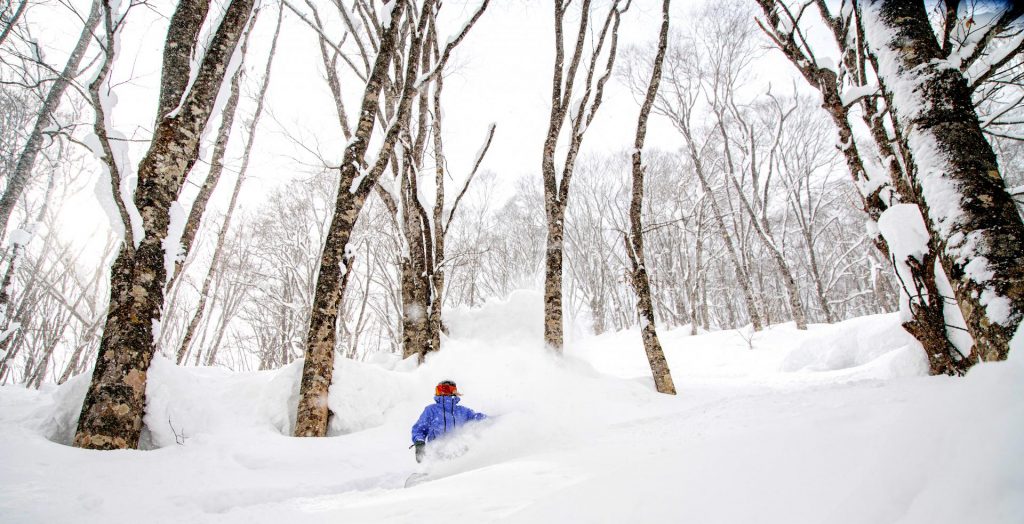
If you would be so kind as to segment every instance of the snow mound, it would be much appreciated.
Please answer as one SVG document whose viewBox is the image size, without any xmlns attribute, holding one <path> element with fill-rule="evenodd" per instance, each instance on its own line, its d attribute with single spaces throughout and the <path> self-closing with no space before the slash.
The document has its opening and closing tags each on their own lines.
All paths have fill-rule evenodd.
<svg viewBox="0 0 1024 524">
<path fill-rule="evenodd" d="M 882 375 L 876 378 L 891 378 L 903 376 L 928 375 L 928 366 L 926 356 L 919 342 L 901 327 L 896 314 L 884 314 L 856 318 L 835 324 L 818 326 L 782 359 L 779 370 L 785 372 L 810 371 L 815 372 L 845 370 L 869 365 L 874 371 Z"/>
<path fill-rule="evenodd" d="M 148 373 L 145 425 L 141 446 L 147 449 L 184 444 L 187 440 L 217 434 L 237 434 L 259 432 L 290 435 L 294 428 L 303 361 L 299 360 L 276 371 L 236 372 L 214 367 L 182 367 L 159 355 L 154 358 Z M 406 374 L 387 371 L 379 366 L 338 358 L 335 363 L 333 380 L 328 399 L 329 407 L 333 413 L 328 431 L 329 435 L 342 435 L 381 425 L 388 410 L 407 399 L 410 395 L 412 382 Z M 30 416 L 32 428 L 50 440 L 67 445 L 71 444 L 91 376 L 82 374 L 51 390 L 47 400 Z"/>
</svg>

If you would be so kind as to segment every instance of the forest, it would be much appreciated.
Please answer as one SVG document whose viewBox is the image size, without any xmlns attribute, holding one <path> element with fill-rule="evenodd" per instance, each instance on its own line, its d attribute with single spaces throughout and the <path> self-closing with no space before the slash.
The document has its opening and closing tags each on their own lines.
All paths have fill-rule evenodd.
<svg viewBox="0 0 1024 524">
<path fill-rule="evenodd" d="M 610 515 L 654 521 L 744 522 L 1018 522 L 1024 515 L 1023 468 L 1012 444 L 1024 431 L 1024 5 L 1006 0 L 522 0 L 0 0 L 0 408 L 6 455 L 47 458 L 39 472 L 19 461 L 0 468 L 0 510 L 23 522 L 62 521 L 74 515 L 134 523 L 176 497 L 196 501 L 193 514 L 165 508 L 151 518 L 181 521 L 300 521 L 299 512 L 362 521 L 460 521 L 601 522 Z M 456 374 L 471 404 L 497 415 L 460 435 L 456 458 L 433 462 L 424 491 L 457 485 L 484 501 L 460 513 L 441 504 L 399 513 L 401 497 L 371 491 L 398 487 L 411 470 L 406 428 L 436 382 Z M 224 502 L 191 483 L 196 472 L 171 468 L 165 494 L 121 506 L 111 496 L 45 480 L 50 470 L 88 479 L 90 469 L 69 450 L 183 450 L 184 464 L 233 456 L 261 474 L 227 468 L 211 477 L 240 485 Z M 754 494 L 744 506 L 702 493 L 698 478 L 717 463 L 652 452 L 671 445 L 671 434 L 740 469 L 745 459 L 779 473 L 792 503 L 804 478 L 822 478 L 868 500 L 818 498 L 802 512 Z M 933 457 L 946 457 L 951 472 L 982 477 L 970 498 L 954 502 Z M 588 514 L 583 489 L 614 492 L 615 467 L 640 484 Z M 168 465 L 140 454 L 118 458 L 118 490 L 137 466 L 147 479 Z M 855 457 L 891 475 L 875 492 L 868 476 L 841 479 Z M 67 501 L 46 510 L 14 487 L 27 484 Z M 812 463 L 774 461 L 784 442 L 801 442 Z M 731 434 L 753 423 L 751 458 L 736 457 Z M 947 454 L 951 440 L 989 438 L 993 449 Z M 558 504 L 522 486 L 551 477 Z M 892 435 L 894 444 L 862 449 L 861 432 Z M 692 488 L 684 505 L 661 485 L 678 481 Z M 319 460 L 342 464 L 344 482 L 331 476 Z M 594 432 L 604 435 L 588 454 L 576 449 Z M 281 465 L 289 461 L 310 475 L 289 478 Z M 331 437 L 330 449 L 290 437 Z M 652 461 L 650 467 L 633 466 L 627 448 Z M 584 482 L 552 480 L 591 468 Z M 635 413 L 610 419 L 601 403 Z M 940 440 L 915 451 L 912 435 Z M 789 416 L 808 424 L 806 432 L 781 423 Z M 716 472 L 708 485 L 730 485 L 732 479 Z M 553 445 L 534 424 L 551 425 Z M 946 501 L 925 510 L 912 500 Z"/>
</svg>

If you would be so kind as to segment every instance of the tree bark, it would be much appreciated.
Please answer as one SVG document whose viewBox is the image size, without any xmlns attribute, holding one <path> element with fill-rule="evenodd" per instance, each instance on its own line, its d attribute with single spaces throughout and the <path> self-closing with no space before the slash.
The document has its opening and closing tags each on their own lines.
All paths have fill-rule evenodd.
<svg viewBox="0 0 1024 524">
<path fill-rule="evenodd" d="M 157 124 L 182 103 L 182 99 L 191 77 L 191 62 L 196 53 L 196 48 L 201 29 L 209 12 L 210 0 L 180 0 L 170 21 L 162 62 L 162 85 L 158 103 Z"/>
<path fill-rule="evenodd" d="M 1010 342 L 1024 318 L 1024 264 L 1020 263 L 1024 247 L 1024 225 L 1000 174 L 996 158 L 979 125 L 966 79 L 958 69 L 947 67 L 923 3 L 882 0 L 859 5 L 868 44 L 880 63 L 878 75 L 884 89 L 900 102 L 893 107 L 897 130 L 902 131 L 917 168 L 909 175 L 931 235 L 949 277 L 969 332 L 974 340 L 974 358 L 982 361 L 1006 359 Z"/>
<path fill-rule="evenodd" d="M 642 157 L 649 115 L 653 105 L 662 73 L 662 67 L 667 47 L 670 0 L 663 0 L 662 21 L 656 57 L 654 61 L 650 83 L 639 115 L 632 158 L 632 193 L 629 211 L 630 225 L 630 234 L 625 238 L 628 257 L 631 263 L 631 282 L 638 296 L 637 307 L 641 322 L 641 333 L 644 347 L 654 380 L 656 389 L 660 393 L 676 395 L 674 383 L 656 329 L 654 309 L 652 303 L 650 284 L 646 267 L 643 237 L 642 210 L 645 168 Z"/>
<path fill-rule="evenodd" d="M 185 95 L 180 112 L 173 116 L 161 116 L 150 148 L 140 163 L 134 202 L 142 217 L 144 236 L 138 242 L 137 248 L 125 241 L 112 267 L 110 306 L 91 383 L 83 405 L 74 442 L 75 446 L 94 449 L 120 449 L 137 447 L 143 424 L 147 371 L 155 350 L 153 327 L 159 322 L 166 276 L 163 243 L 168 231 L 170 206 L 176 199 L 186 175 L 198 156 L 199 139 L 211 113 L 228 65 L 252 8 L 253 0 L 232 0 L 199 67 L 195 81 Z M 186 35 L 176 35 L 171 31 L 164 52 L 188 52 Z"/>
<path fill-rule="evenodd" d="M 0 32 L 0 45 L 2 45 L 6 40 L 10 33 L 16 25 L 28 6 L 28 0 L 22 0 L 15 11 L 6 22 L 6 26 Z"/>
</svg>

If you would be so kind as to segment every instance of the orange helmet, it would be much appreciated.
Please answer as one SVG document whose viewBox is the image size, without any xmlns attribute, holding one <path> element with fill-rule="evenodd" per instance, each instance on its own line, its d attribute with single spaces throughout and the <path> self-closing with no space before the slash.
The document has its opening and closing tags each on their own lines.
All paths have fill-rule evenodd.
<svg viewBox="0 0 1024 524">
<path fill-rule="evenodd" d="M 450 380 L 444 380 L 437 384 L 435 388 L 435 396 L 458 396 L 462 395 L 458 392 L 457 386 L 455 382 Z"/>
</svg>

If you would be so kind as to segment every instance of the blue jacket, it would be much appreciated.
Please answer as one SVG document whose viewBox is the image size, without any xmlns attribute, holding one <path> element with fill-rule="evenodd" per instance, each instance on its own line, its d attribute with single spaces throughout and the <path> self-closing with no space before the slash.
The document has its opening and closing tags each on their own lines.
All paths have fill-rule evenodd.
<svg viewBox="0 0 1024 524">
<path fill-rule="evenodd" d="M 435 404 L 426 407 L 417 421 L 412 428 L 412 442 L 428 441 L 438 438 L 447 432 L 464 424 L 468 421 L 485 419 L 486 415 L 474 411 L 466 407 L 457 405 L 461 399 L 456 396 L 434 396 Z"/>
</svg>

